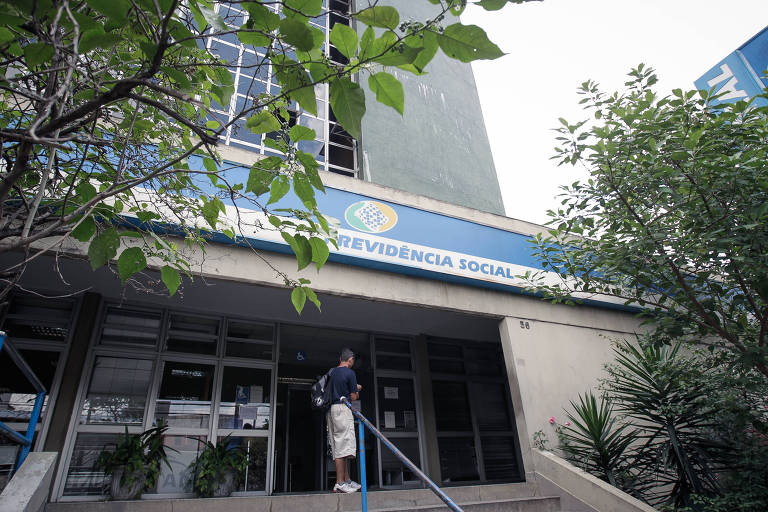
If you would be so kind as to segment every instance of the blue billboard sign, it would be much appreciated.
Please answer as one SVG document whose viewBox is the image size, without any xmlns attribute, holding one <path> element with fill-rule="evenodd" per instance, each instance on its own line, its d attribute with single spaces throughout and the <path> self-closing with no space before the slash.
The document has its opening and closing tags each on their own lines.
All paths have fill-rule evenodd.
<svg viewBox="0 0 768 512">
<path fill-rule="evenodd" d="M 707 91 L 712 90 L 717 94 L 722 94 L 716 103 L 732 103 L 737 101 L 754 99 L 754 105 L 768 106 L 768 98 L 757 98 L 768 85 L 768 79 L 765 75 L 768 65 L 768 26 L 743 45 L 719 62 L 697 80 L 695 81 L 695 85 L 698 89 Z"/>
</svg>

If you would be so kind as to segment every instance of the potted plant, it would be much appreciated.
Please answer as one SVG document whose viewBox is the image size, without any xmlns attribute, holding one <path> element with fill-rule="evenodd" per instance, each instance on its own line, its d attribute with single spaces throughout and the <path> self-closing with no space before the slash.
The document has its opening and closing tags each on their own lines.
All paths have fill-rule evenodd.
<svg viewBox="0 0 768 512">
<path fill-rule="evenodd" d="M 227 436 L 214 445 L 211 441 L 205 441 L 205 447 L 192 463 L 192 470 L 193 488 L 196 494 L 201 497 L 224 497 L 230 495 L 237 483 L 238 477 L 245 469 L 247 462 L 246 455 L 240 446 L 233 443 L 229 436 Z"/>
<path fill-rule="evenodd" d="M 144 490 L 154 487 L 160 472 L 161 463 L 164 463 L 172 470 L 167 457 L 166 448 L 163 443 L 163 437 L 169 426 L 159 421 L 158 425 L 139 434 L 129 434 L 126 426 L 124 436 L 113 451 L 104 450 L 100 453 L 97 464 L 107 475 L 112 475 L 112 480 L 108 493 L 113 500 L 128 500 L 138 498 Z"/>
</svg>

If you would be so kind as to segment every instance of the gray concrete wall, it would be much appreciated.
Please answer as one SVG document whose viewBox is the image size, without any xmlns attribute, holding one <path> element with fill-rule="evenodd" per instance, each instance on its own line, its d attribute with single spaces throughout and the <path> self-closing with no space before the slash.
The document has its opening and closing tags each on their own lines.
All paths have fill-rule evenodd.
<svg viewBox="0 0 768 512">
<path fill-rule="evenodd" d="M 375 96 L 367 87 L 368 73 L 363 71 L 359 77 L 366 93 L 366 113 L 362 123 L 362 135 L 359 145 L 358 163 L 363 175 L 372 182 L 488 212 L 503 214 L 504 210 L 498 181 L 471 66 L 448 58 L 440 50 L 426 69 L 427 74 L 418 76 L 393 68 L 387 70 L 402 82 L 405 94 L 404 116 L 389 107 L 377 102 Z M 401 11 L 401 19 L 425 20 L 434 16 L 437 7 L 425 1 L 401 0 L 381 0 L 378 5 L 394 5 Z M 447 15 L 445 25 L 455 23 L 459 18 Z"/>
<path fill-rule="evenodd" d="M 40 512 L 44 509 L 50 491 L 58 454 L 54 452 L 31 452 L 26 458 L 24 462 L 0 495 L 0 512 Z"/>
<path fill-rule="evenodd" d="M 552 446 L 556 446 L 557 439 L 553 426 L 547 421 L 553 416 L 558 423 L 566 423 L 564 406 L 570 410 L 569 401 L 578 401 L 578 394 L 596 387 L 600 378 L 605 376 L 603 366 L 614 359 L 610 339 L 632 337 L 633 327 L 639 329 L 638 325 L 628 325 L 605 318 L 603 322 L 590 325 L 559 322 L 558 315 L 550 315 L 549 319 L 537 319 L 513 316 L 504 319 L 501 324 L 501 338 L 507 360 L 508 373 L 515 376 L 519 388 L 525 419 L 526 435 L 529 443 L 536 431 L 543 430 Z"/>
</svg>

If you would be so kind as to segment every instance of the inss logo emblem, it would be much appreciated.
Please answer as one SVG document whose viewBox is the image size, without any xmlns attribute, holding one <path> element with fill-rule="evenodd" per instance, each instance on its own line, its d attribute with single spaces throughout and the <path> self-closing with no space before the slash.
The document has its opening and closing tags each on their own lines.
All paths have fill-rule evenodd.
<svg viewBox="0 0 768 512">
<path fill-rule="evenodd" d="M 355 229 L 368 233 L 382 233 L 389 230 L 395 226 L 398 220 L 396 212 L 389 206 L 380 202 L 374 201 L 360 201 L 351 205 L 346 209 L 345 218 L 348 224 Z"/>
</svg>

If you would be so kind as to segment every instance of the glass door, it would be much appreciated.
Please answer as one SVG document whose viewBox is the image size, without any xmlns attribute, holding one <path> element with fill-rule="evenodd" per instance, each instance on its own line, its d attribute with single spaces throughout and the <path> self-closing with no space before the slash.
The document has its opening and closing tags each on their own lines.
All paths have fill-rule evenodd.
<svg viewBox="0 0 768 512">
<path fill-rule="evenodd" d="M 377 428 L 395 444 L 416 466 L 421 466 L 420 430 L 421 422 L 419 418 L 421 408 L 417 401 L 416 382 L 411 351 L 411 343 L 409 339 L 376 336 L 374 340 L 376 375 Z M 421 481 L 393 455 L 391 451 L 377 442 L 380 463 L 379 470 L 379 479 L 382 487 L 421 486 Z"/>
</svg>

